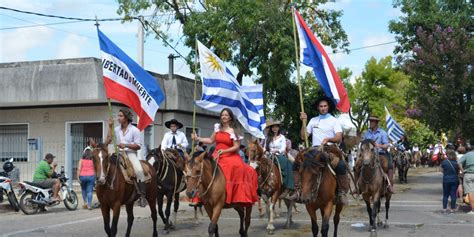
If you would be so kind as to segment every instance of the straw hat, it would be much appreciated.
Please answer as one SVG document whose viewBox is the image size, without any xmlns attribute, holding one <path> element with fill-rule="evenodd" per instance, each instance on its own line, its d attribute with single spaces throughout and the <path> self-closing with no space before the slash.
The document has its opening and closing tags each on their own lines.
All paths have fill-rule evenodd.
<svg viewBox="0 0 474 237">
<path fill-rule="evenodd" d="M 270 127 L 274 126 L 272 125 L 277 125 L 281 126 L 281 122 L 279 121 L 270 121 L 266 122 L 266 128 L 264 129 L 270 129 Z"/>
<path fill-rule="evenodd" d="M 371 121 L 377 121 L 377 122 L 381 120 L 377 117 L 379 116 L 374 115 L 370 115 L 372 116 L 369 116 L 368 120 Z"/>
</svg>

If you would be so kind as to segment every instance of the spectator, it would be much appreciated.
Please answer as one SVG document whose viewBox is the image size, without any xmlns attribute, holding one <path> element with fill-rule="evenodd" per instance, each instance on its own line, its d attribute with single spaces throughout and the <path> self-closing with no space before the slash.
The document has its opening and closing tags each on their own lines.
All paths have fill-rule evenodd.
<svg viewBox="0 0 474 237">
<path fill-rule="evenodd" d="M 91 154 L 92 150 L 92 146 L 89 146 L 84 149 L 83 154 L 78 164 L 77 175 L 81 185 L 82 195 L 84 204 L 82 209 L 87 209 L 92 210 L 93 189 L 95 184 L 95 173 L 94 169 L 93 158 Z"/>
<path fill-rule="evenodd" d="M 464 192 L 468 194 L 469 202 L 471 206 L 471 211 L 467 213 L 473 215 L 474 215 L 474 151 L 470 151 L 460 158 L 460 164 L 461 164 L 464 174 L 463 184 Z M 469 150 L 470 146 L 466 148 Z"/>
<path fill-rule="evenodd" d="M 443 215 L 448 213 L 447 205 L 449 196 L 451 198 L 451 208 L 448 212 L 453 214 L 456 207 L 456 193 L 459 182 L 458 178 L 459 168 L 458 164 L 456 160 L 457 159 L 456 154 L 453 150 L 448 150 L 447 153 L 448 159 L 443 160 L 440 166 L 441 166 L 443 174 L 443 199 L 442 203 L 443 207 Z"/>
</svg>

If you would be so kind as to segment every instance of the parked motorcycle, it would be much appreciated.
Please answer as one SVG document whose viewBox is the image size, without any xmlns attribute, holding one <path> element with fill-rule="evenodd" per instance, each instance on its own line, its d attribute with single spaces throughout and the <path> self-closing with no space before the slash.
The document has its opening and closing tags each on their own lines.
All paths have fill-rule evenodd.
<svg viewBox="0 0 474 237">
<path fill-rule="evenodd" d="M 25 214 L 30 215 L 35 214 L 46 207 L 58 205 L 61 202 L 55 202 L 52 197 L 53 193 L 51 188 L 44 187 L 36 183 L 32 182 L 20 182 L 21 191 L 20 208 Z M 60 188 L 59 193 L 60 199 L 68 210 L 76 210 L 78 206 L 78 200 L 77 195 L 67 183 L 68 178 L 66 176 L 64 172 L 64 167 L 62 167 L 61 172 L 58 178 L 60 181 Z"/>
<path fill-rule="evenodd" d="M 10 177 L 10 172 L 12 172 L 15 168 L 13 164 L 13 158 L 12 158 L 3 164 L 3 172 L 0 172 L 0 198 L 3 202 L 3 195 L 5 194 L 7 197 L 11 207 L 16 211 L 20 210 L 18 201 L 14 192 L 12 184 L 12 180 Z"/>
</svg>

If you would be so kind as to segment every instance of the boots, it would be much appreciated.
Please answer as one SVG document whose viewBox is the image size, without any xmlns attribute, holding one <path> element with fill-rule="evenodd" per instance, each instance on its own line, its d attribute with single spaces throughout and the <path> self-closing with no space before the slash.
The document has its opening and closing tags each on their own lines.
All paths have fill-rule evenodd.
<svg viewBox="0 0 474 237">
<path fill-rule="evenodd" d="M 289 200 L 295 200 L 295 201 L 299 199 L 299 195 L 300 196 L 298 191 L 296 189 L 294 190 L 290 190 L 288 195 L 287 198 Z"/>
<path fill-rule="evenodd" d="M 145 207 L 147 202 L 146 199 L 146 186 L 144 182 L 139 182 L 137 183 L 138 189 L 138 194 L 140 195 L 139 199 L 139 203 L 140 207 Z"/>
<path fill-rule="evenodd" d="M 348 202 L 347 194 L 349 190 L 350 181 L 348 176 L 346 175 L 337 175 L 336 178 L 337 182 L 336 197 L 336 202 L 347 206 Z"/>
<path fill-rule="evenodd" d="M 388 185 L 388 193 L 389 191 L 392 195 L 394 193 L 393 182 L 393 169 L 388 169 L 388 173 L 387 173 L 390 183 L 390 185 Z"/>
</svg>

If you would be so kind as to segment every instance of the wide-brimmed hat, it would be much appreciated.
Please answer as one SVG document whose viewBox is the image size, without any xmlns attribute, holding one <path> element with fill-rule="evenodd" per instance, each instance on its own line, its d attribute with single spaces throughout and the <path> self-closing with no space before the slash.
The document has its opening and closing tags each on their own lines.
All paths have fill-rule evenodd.
<svg viewBox="0 0 474 237">
<path fill-rule="evenodd" d="M 45 159 L 54 159 L 55 157 L 53 154 L 49 153 L 47 153 L 45 157 Z"/>
<path fill-rule="evenodd" d="M 264 128 L 268 129 L 274 125 L 278 125 L 281 126 L 281 122 L 279 121 L 273 121 L 271 120 L 266 122 L 266 127 Z"/>
<path fill-rule="evenodd" d="M 374 115 L 370 115 L 372 116 L 369 116 L 368 120 L 371 121 L 377 121 L 377 122 L 381 120 L 377 117 L 379 116 Z"/>
<path fill-rule="evenodd" d="M 168 128 L 170 128 L 171 124 L 175 124 L 177 127 L 179 129 L 183 127 L 183 124 L 179 122 L 179 121 L 175 119 L 172 119 L 170 120 L 166 122 L 165 121 L 165 126 Z"/>
<path fill-rule="evenodd" d="M 326 101 L 328 104 L 328 113 L 332 113 L 336 110 L 335 109 L 334 101 L 330 98 L 326 96 L 322 96 L 315 101 L 314 106 L 315 109 L 318 110 L 319 104 L 322 101 Z"/>
</svg>

